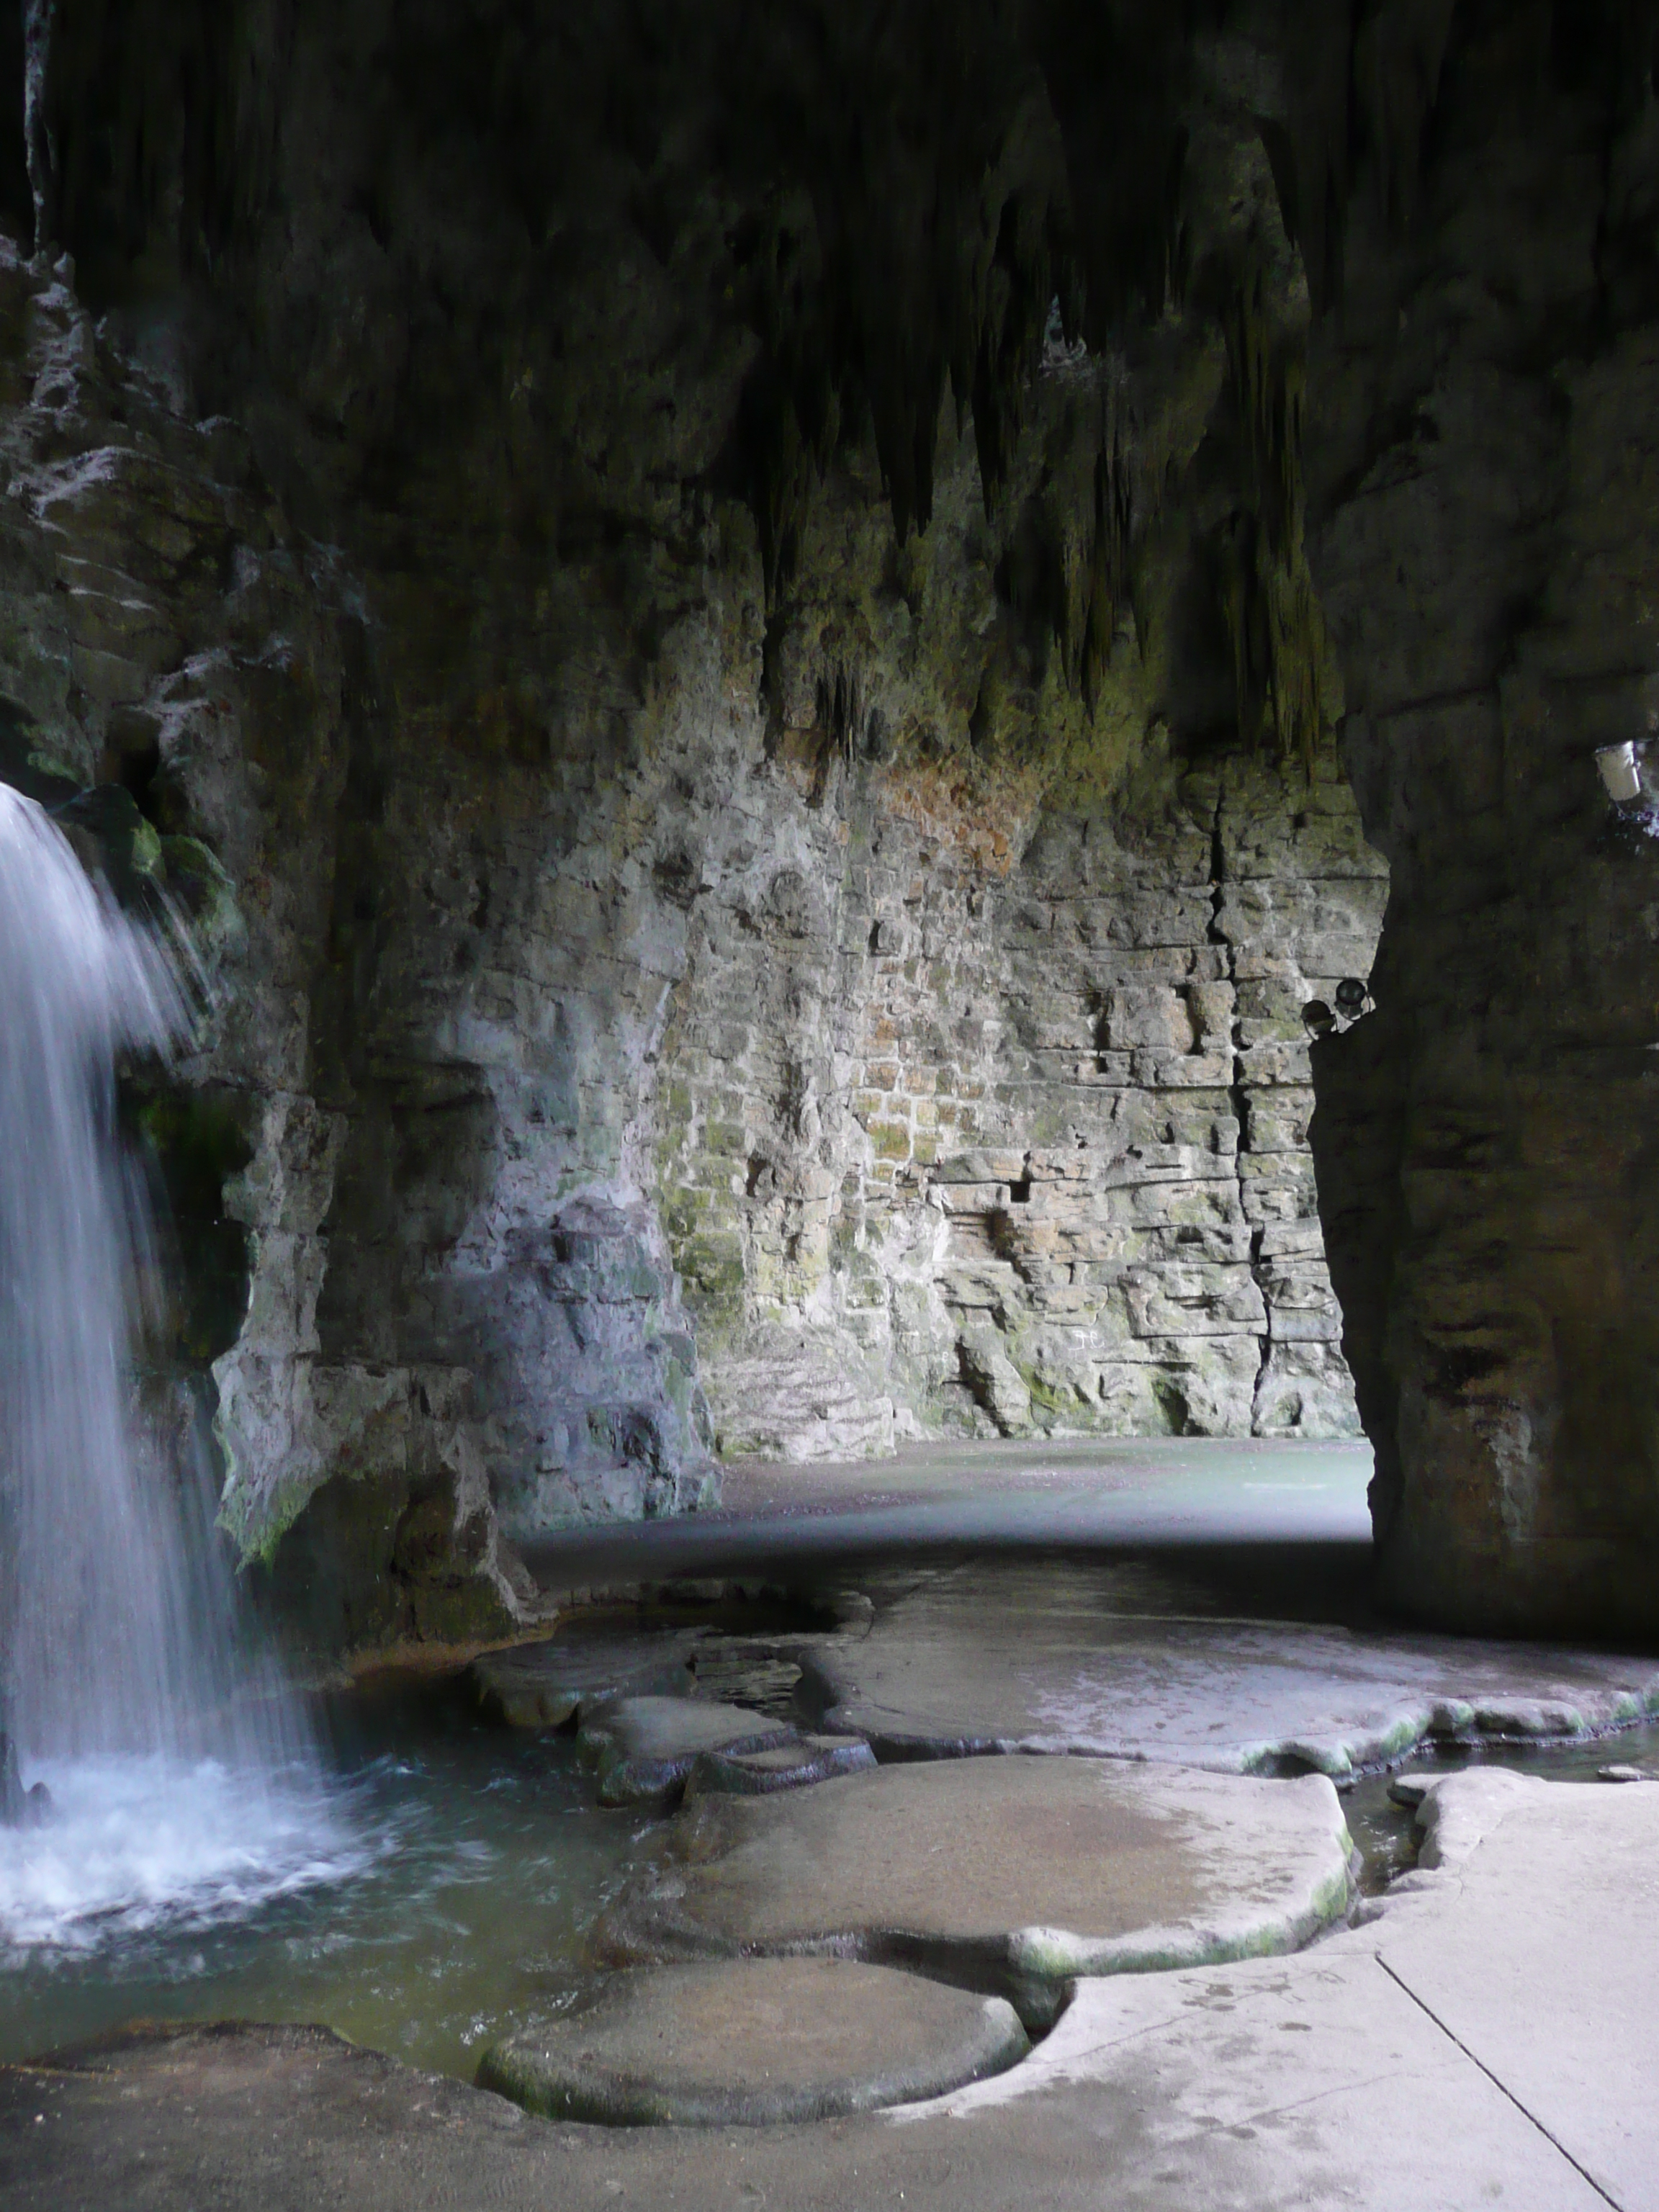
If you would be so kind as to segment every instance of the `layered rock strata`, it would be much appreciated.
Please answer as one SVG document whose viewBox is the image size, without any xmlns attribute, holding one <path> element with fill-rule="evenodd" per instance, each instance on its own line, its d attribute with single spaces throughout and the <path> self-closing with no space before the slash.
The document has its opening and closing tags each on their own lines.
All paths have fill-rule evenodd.
<svg viewBox="0 0 1659 2212">
<path fill-rule="evenodd" d="M 854 1456 L 908 1433 L 1074 1431 L 1333 1436 L 1356 1426 L 1318 1229 L 1306 1134 L 1311 1102 L 1301 1005 L 1368 967 L 1387 884 L 1340 779 L 1322 761 L 1311 777 L 1238 757 L 1180 775 L 1158 820 L 1132 826 L 1048 807 L 1026 820 L 971 804 L 969 777 L 837 779 L 817 817 L 781 804 L 742 817 L 750 865 L 739 876 L 711 867 L 666 1038 L 659 1163 L 672 1248 L 700 1332 L 705 1382 L 723 1449 L 782 1457 Z"/>
</svg>

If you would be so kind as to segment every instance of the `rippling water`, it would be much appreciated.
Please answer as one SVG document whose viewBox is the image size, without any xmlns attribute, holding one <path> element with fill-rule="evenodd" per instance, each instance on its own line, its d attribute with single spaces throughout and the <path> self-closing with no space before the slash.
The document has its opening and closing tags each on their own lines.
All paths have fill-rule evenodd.
<svg viewBox="0 0 1659 2212">
<path fill-rule="evenodd" d="M 470 2078 L 484 2043 L 568 2005 L 580 1985 L 586 1929 L 634 1863 L 656 1823 L 597 1808 L 568 1739 L 522 1737 L 483 1723 L 459 1693 L 404 1688 L 335 1702 L 329 1717 L 335 1750 L 319 1802 L 301 1774 L 289 1801 L 274 1787 L 257 1855 L 246 1850 L 246 1812 L 234 1774 L 207 1761 L 184 1770 L 137 1761 L 49 1778 L 65 1814 L 60 1826 L 0 1835 L 0 1919 L 11 1940 L 0 1956 L 0 2060 L 54 2048 L 139 2018 L 247 2018 L 321 2024 L 416 2064 Z"/>
<path fill-rule="evenodd" d="M 374 1849 L 308 1762 L 287 1771 L 246 1771 L 211 1758 L 189 1760 L 156 1752 L 34 1760 L 27 1771 L 52 1792 L 52 1814 L 39 1826 L 0 1829 L 0 1960 L 15 1969 L 26 1952 L 40 1949 L 88 1955 L 159 1931 L 205 1928 L 310 1886 L 337 1882 L 365 1871 Z"/>
</svg>

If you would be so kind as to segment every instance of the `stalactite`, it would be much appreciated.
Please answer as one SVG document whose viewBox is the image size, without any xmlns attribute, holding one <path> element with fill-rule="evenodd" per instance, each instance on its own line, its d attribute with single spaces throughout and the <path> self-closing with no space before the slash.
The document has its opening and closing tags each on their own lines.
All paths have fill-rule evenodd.
<svg viewBox="0 0 1659 2212">
<path fill-rule="evenodd" d="M 1305 368 L 1299 342 L 1279 326 L 1268 308 L 1262 271 L 1255 268 L 1245 277 L 1231 308 L 1226 332 L 1236 402 L 1243 432 L 1248 495 L 1266 532 L 1272 555 L 1278 559 L 1290 558 L 1302 538 L 1304 501 L 1301 458 L 1305 413 Z"/>
<path fill-rule="evenodd" d="M 1155 511 L 1156 483 L 1142 461 L 1137 426 L 1131 418 L 1123 383 L 1109 364 L 1102 364 L 1097 380 L 1100 398 L 1088 431 L 1096 448 L 1084 479 L 1088 489 L 1075 503 L 1064 538 L 1066 554 L 1062 599 L 1053 623 L 1063 651 L 1067 682 L 1093 713 L 1103 689 L 1120 618 L 1133 599 L 1134 546 Z"/>
<path fill-rule="evenodd" d="M 1119 364 L 1086 359 L 1066 366 L 1063 374 L 1072 389 L 1049 422 L 1046 465 L 1023 506 L 997 576 L 1000 597 L 1027 627 L 1040 653 L 1053 646 L 1067 687 L 1093 713 L 1103 689 L 1120 617 L 1133 600 L 1134 547 L 1155 507 Z"/>
<path fill-rule="evenodd" d="M 31 9 L 30 135 L 39 219 L 45 240 L 68 246 L 90 264 L 120 258 L 135 264 L 160 254 L 179 270 L 215 269 L 227 252 L 251 243 L 272 188 L 283 82 L 295 30 L 296 0 L 58 0 L 50 8 L 40 0 Z"/>
<path fill-rule="evenodd" d="M 1136 523 L 1135 474 L 1131 456 L 1125 452 L 1121 426 L 1113 408 L 1109 437 L 1103 437 L 1094 470 L 1094 501 L 1091 556 L 1089 565 L 1087 607 L 1079 628 L 1080 665 L 1073 673 L 1092 714 L 1103 684 L 1121 611 L 1130 593 L 1132 542 Z"/>
<path fill-rule="evenodd" d="M 1136 312 L 1155 317 L 1182 297 L 1188 272 L 1183 190 L 1189 128 L 1187 107 L 1192 94 L 1190 29 L 1198 8 L 1148 7 L 1141 0 L 1049 0 L 1032 10 L 1030 30 L 1065 141 L 1085 297 L 1082 326 L 1092 349 L 1105 349 L 1121 319 Z"/>
<path fill-rule="evenodd" d="M 827 465 L 844 428 L 868 422 L 900 543 L 931 520 L 937 419 L 948 387 L 962 421 L 971 416 L 988 504 L 994 507 L 1006 475 L 1053 300 L 1074 324 L 1079 307 L 1062 147 L 1042 82 L 995 0 L 950 8 L 928 0 L 902 11 L 865 4 L 835 11 L 745 16 L 744 70 L 781 173 L 732 235 L 747 316 L 764 347 L 746 395 L 740 442 L 773 600 L 788 580 L 811 481 Z M 802 75 L 802 39 L 814 58 L 811 75 Z"/>
<path fill-rule="evenodd" d="M 935 424 L 948 381 L 961 415 L 971 410 L 988 495 L 995 496 L 1020 420 L 1023 394 L 1055 290 L 1069 293 L 1063 174 L 1056 135 L 1034 74 L 1007 42 L 998 9 L 982 5 L 964 22 L 957 10 L 849 11 L 822 31 L 821 72 L 809 103 L 777 133 L 793 185 L 737 244 L 750 288 L 750 316 L 768 351 L 757 375 L 750 459 L 757 512 L 772 511 L 773 590 L 787 573 L 801 486 L 787 466 L 793 450 L 764 420 L 768 411 L 792 406 L 813 468 L 825 465 L 842 422 L 869 422 L 900 540 L 931 518 Z M 781 58 L 774 68 L 787 116 L 789 79 Z"/>
<path fill-rule="evenodd" d="M 1246 505 L 1225 533 L 1219 565 L 1222 611 L 1232 652 L 1239 734 L 1246 744 L 1274 740 L 1282 757 L 1296 757 L 1310 769 L 1315 750 L 1334 719 L 1330 648 L 1305 556 L 1302 451 L 1304 429 L 1306 374 L 1301 335 L 1278 326 L 1268 307 L 1261 271 L 1252 270 L 1241 287 L 1228 321 L 1229 356 L 1240 435 Z"/>
<path fill-rule="evenodd" d="M 1457 0 L 1389 0 L 1369 12 L 1356 34 L 1353 66 L 1356 93 L 1365 119 L 1379 209 L 1386 221 L 1398 230 L 1408 226 L 1415 211 L 1425 131 L 1435 106 Z"/>
</svg>

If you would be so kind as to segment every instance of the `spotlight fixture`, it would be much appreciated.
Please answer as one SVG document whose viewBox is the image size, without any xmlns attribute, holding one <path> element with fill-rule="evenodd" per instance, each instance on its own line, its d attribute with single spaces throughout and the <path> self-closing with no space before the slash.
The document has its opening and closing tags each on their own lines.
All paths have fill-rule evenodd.
<svg viewBox="0 0 1659 2212">
<path fill-rule="evenodd" d="M 1364 1009 L 1369 993 L 1367 985 L 1358 978 L 1346 977 L 1339 983 L 1334 994 L 1336 1012 L 1346 1020 L 1352 1022 L 1361 1015 Z"/>
<path fill-rule="evenodd" d="M 1336 1021 L 1329 1006 L 1321 1000 L 1315 1000 L 1305 1004 L 1302 1010 L 1302 1018 L 1310 1038 L 1317 1042 L 1335 1030 Z"/>
<path fill-rule="evenodd" d="M 1596 749 L 1595 760 L 1604 786 L 1610 799 L 1619 805 L 1626 805 L 1642 795 L 1641 774 L 1636 744 L 1632 740 Z"/>
</svg>

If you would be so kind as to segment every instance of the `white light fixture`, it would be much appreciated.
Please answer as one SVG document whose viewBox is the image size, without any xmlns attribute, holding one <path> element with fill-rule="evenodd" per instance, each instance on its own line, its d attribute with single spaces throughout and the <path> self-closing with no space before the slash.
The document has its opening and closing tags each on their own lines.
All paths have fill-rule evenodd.
<svg viewBox="0 0 1659 2212">
<path fill-rule="evenodd" d="M 1634 741 L 1629 741 L 1597 749 L 1595 755 L 1597 766 L 1608 796 L 1616 803 L 1626 804 L 1640 797 L 1642 789 L 1639 767 Z"/>
</svg>

